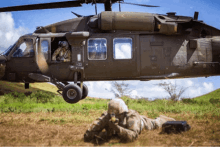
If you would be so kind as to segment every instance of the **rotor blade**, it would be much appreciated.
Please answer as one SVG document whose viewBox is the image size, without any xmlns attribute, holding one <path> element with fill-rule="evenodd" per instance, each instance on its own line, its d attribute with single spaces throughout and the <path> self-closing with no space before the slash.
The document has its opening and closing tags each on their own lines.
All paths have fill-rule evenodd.
<svg viewBox="0 0 220 147">
<path fill-rule="evenodd" d="M 48 3 L 36 4 L 26 5 L 16 6 L 6 7 L 0 8 L 0 12 L 16 11 L 32 10 L 45 9 L 61 8 L 74 7 L 79 7 L 83 5 L 81 5 L 82 1 L 65 1 L 63 2 L 56 2 Z"/>
<path fill-rule="evenodd" d="M 142 4 L 130 3 L 124 2 L 120 2 L 123 4 L 128 4 L 140 6 L 149 7 L 159 7 L 161 6 L 148 5 Z"/>
</svg>

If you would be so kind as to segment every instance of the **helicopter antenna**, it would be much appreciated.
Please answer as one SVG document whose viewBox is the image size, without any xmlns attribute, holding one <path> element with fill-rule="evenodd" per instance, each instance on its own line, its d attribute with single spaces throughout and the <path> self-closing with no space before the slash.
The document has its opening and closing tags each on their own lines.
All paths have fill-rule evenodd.
<svg viewBox="0 0 220 147">
<path fill-rule="evenodd" d="M 196 11 L 194 14 L 194 20 L 198 20 L 199 12 Z"/>
<path fill-rule="evenodd" d="M 121 2 L 119 0 L 119 12 L 121 12 Z"/>
<path fill-rule="evenodd" d="M 71 11 L 72 13 L 78 17 L 83 17 L 83 16 L 78 14 Z"/>
<path fill-rule="evenodd" d="M 150 7 L 159 7 L 161 6 L 148 5 L 142 4 L 130 3 L 121 1 L 123 2 L 118 1 L 123 4 L 137 5 L 137 6 Z"/>
<path fill-rule="evenodd" d="M 96 0 L 94 0 L 95 2 L 95 6 L 96 16 L 97 14 L 97 5 Z"/>
</svg>

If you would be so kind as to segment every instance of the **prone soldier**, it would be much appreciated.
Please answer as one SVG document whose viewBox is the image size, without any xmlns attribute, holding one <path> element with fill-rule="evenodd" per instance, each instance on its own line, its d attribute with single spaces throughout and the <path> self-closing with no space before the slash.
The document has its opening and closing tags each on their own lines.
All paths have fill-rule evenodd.
<svg viewBox="0 0 220 147">
<path fill-rule="evenodd" d="M 129 109 L 123 100 L 118 98 L 115 98 L 110 101 L 108 105 L 108 111 L 103 113 L 102 116 L 92 123 L 84 135 L 84 141 L 91 141 L 94 139 L 101 139 L 106 141 L 110 139 L 113 135 L 116 135 L 120 137 L 121 141 L 126 142 L 130 142 L 135 140 L 141 132 L 143 129 L 152 130 L 157 128 L 161 128 L 164 123 L 168 121 L 175 121 L 175 119 L 171 118 L 161 115 L 155 119 L 151 119 L 139 114 L 139 113 L 133 110 Z"/>
</svg>

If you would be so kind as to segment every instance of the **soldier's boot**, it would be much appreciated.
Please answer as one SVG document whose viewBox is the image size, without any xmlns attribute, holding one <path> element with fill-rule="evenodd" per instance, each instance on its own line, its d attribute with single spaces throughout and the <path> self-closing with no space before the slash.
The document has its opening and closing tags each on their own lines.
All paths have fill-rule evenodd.
<svg viewBox="0 0 220 147">
<path fill-rule="evenodd" d="M 175 119 L 161 115 L 155 119 L 155 128 L 161 128 L 164 123 L 168 121 L 175 121 Z"/>
<path fill-rule="evenodd" d="M 158 116 L 165 119 L 168 121 L 177 121 L 173 118 L 162 115 Z"/>
</svg>

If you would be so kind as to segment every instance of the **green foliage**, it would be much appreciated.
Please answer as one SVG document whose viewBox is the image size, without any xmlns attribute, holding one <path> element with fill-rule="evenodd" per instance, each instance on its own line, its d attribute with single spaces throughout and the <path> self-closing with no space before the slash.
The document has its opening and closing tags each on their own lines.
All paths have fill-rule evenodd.
<svg viewBox="0 0 220 147">
<path fill-rule="evenodd" d="M 96 100 L 92 99 L 84 100 L 88 102 L 89 103 L 78 104 L 80 103 L 72 104 L 66 103 L 61 96 L 55 94 L 51 92 L 39 91 L 37 91 L 37 92 L 26 95 L 23 93 L 14 92 L 0 96 L 0 112 L 13 112 L 18 113 L 25 112 L 23 113 L 34 112 L 56 112 L 61 111 L 65 112 L 80 113 L 88 114 L 90 110 L 107 110 L 107 101 L 105 100 Z M 96 103 L 92 104 L 91 105 L 91 101 Z"/>
<path fill-rule="evenodd" d="M 92 98 L 87 98 L 75 104 L 69 104 L 64 101 L 62 97 L 51 92 L 37 91 L 28 95 L 23 93 L 19 93 L 15 92 L 0 96 L 0 112 L 13 112 L 18 113 L 41 112 L 62 112 L 81 113 L 87 115 L 89 115 L 90 110 L 94 110 L 103 111 L 107 110 L 107 105 L 109 100 Z M 216 91 L 200 98 L 189 99 L 185 98 L 180 101 L 174 101 L 163 99 L 157 99 L 153 101 L 149 101 L 148 99 L 132 99 L 126 96 L 122 97 L 126 104 L 128 105 L 129 109 L 133 109 L 137 111 L 142 114 L 147 113 L 149 117 L 156 117 L 161 114 L 168 113 L 193 113 L 199 116 L 204 115 L 210 113 L 215 117 L 220 117 L 220 107 L 219 103 L 220 101 L 220 97 L 215 95 L 220 94 L 218 91 Z"/>
<path fill-rule="evenodd" d="M 215 104 L 219 104 L 220 103 L 220 99 L 211 98 L 209 101 L 210 103 L 214 105 Z"/>
<path fill-rule="evenodd" d="M 126 105 L 132 104 L 130 103 L 133 103 L 134 100 L 126 96 L 124 96 L 120 98 L 125 102 Z"/>
<path fill-rule="evenodd" d="M 186 99 L 182 99 L 182 102 L 188 104 L 196 104 L 198 102 L 196 100 L 188 98 L 184 98 Z"/>
<path fill-rule="evenodd" d="M 49 92 L 37 91 L 36 93 L 32 93 L 29 97 L 29 98 L 34 100 L 35 102 L 40 103 L 60 103 L 62 99 L 61 99 L 53 93 Z"/>
</svg>

